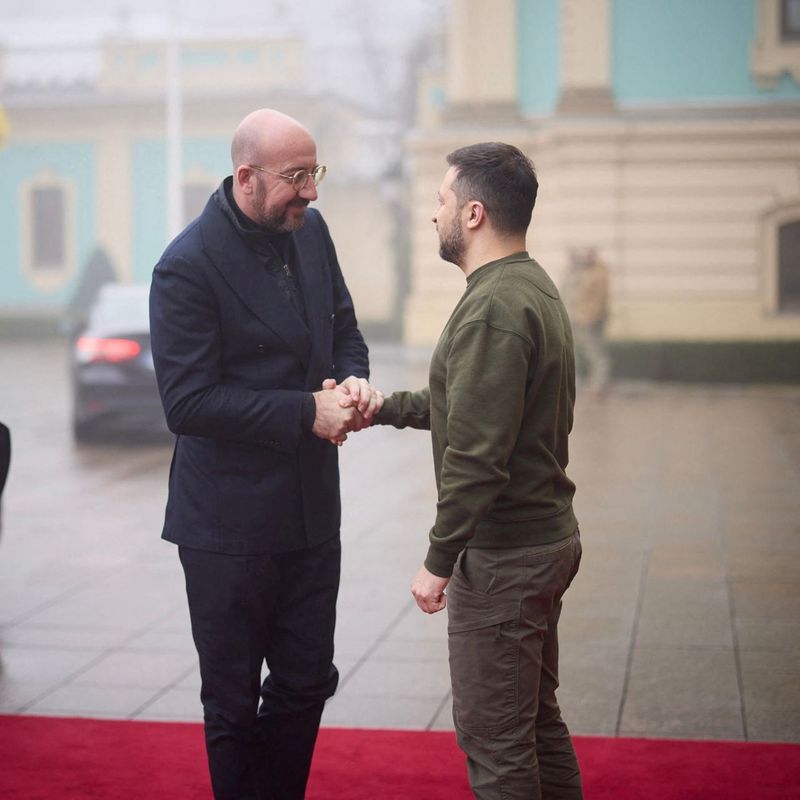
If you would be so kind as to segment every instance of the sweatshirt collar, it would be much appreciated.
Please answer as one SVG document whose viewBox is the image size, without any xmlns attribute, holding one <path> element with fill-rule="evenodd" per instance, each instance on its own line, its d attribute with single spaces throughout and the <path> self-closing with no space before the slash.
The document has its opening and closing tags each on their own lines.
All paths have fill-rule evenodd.
<svg viewBox="0 0 800 800">
<path fill-rule="evenodd" d="M 498 265 L 525 261 L 529 261 L 530 257 L 527 251 L 519 251 L 487 263 L 474 270 L 466 279 L 468 285 L 472 284 L 478 277 L 486 274 L 491 271 Z"/>
</svg>

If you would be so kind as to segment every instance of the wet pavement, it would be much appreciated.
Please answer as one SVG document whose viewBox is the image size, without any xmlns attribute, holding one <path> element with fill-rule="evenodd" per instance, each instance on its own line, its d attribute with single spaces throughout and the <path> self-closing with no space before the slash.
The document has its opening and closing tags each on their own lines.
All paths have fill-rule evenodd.
<svg viewBox="0 0 800 800">
<path fill-rule="evenodd" d="M 565 717 L 574 733 L 591 734 L 800 742 L 800 387 L 671 385 L 626 383 L 614 386 L 603 399 L 579 398 L 569 472 L 578 485 L 576 504 L 585 551 L 580 573 L 566 597 L 561 627 L 561 699 Z M 16 343 L 0 341 L 0 417 L 13 431 L 12 467 L 3 500 L 3 528 L 0 540 L 0 713 L 200 721 L 199 682 L 176 548 L 159 539 L 171 446 L 159 441 L 78 445 L 72 443 L 65 345 L 59 342 Z M 323 725 L 425 729 L 451 728 L 444 614 L 428 617 L 417 610 L 407 588 L 423 557 L 435 502 L 429 439 L 425 432 L 376 428 L 351 437 L 342 450 L 343 570 L 336 640 L 341 687 L 326 709 Z M 384 344 L 373 348 L 373 381 L 382 389 L 417 388 L 426 381 L 427 353 Z"/>
</svg>

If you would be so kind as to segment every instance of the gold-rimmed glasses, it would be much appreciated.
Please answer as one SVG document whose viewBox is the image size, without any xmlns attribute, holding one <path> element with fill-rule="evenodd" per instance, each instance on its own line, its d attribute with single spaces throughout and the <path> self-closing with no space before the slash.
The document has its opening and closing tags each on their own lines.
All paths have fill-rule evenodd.
<svg viewBox="0 0 800 800">
<path fill-rule="evenodd" d="M 305 169 L 300 169 L 291 174 L 282 173 L 264 168 L 256 165 L 248 164 L 247 166 L 252 169 L 269 174 L 275 175 L 289 183 L 296 192 L 303 190 L 307 184 L 309 178 L 311 178 L 317 186 L 321 182 L 327 171 L 327 166 L 318 164 L 314 166 L 311 170 Z"/>
</svg>

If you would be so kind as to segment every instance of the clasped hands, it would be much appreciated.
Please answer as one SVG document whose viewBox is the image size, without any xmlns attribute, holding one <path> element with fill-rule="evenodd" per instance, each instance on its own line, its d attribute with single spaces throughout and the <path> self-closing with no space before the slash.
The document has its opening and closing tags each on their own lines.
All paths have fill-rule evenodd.
<svg viewBox="0 0 800 800">
<path fill-rule="evenodd" d="M 351 376 L 338 385 L 334 379 L 325 379 L 320 391 L 313 393 L 316 406 L 316 416 L 312 430 L 314 434 L 340 446 L 347 438 L 347 433 L 358 431 L 371 425 L 375 416 L 382 408 L 384 401 L 383 393 L 371 386 L 366 379 Z M 411 591 L 420 609 L 430 615 L 445 609 L 447 601 L 445 591 L 450 579 L 437 576 L 431 573 L 423 566 L 413 580 Z"/>
<path fill-rule="evenodd" d="M 347 433 L 359 431 L 371 425 L 375 416 L 383 406 L 384 398 L 383 393 L 371 386 L 366 379 L 350 376 L 339 385 L 333 378 L 324 380 L 321 390 L 313 393 L 316 406 L 316 414 L 312 432 L 319 437 L 340 446 L 347 438 Z"/>
</svg>

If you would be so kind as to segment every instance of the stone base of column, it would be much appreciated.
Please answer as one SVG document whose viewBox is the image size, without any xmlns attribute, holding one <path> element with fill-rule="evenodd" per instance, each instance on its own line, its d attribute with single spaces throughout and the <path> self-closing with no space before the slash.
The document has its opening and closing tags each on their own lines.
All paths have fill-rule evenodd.
<svg viewBox="0 0 800 800">
<path fill-rule="evenodd" d="M 570 88 L 562 90 L 557 109 L 557 114 L 572 115 L 608 115 L 616 112 L 616 107 L 612 93 L 608 88 L 602 87 L 595 88 Z"/>
<path fill-rule="evenodd" d="M 522 118 L 515 102 L 499 102 L 461 103 L 448 105 L 443 111 L 443 124 L 449 124 L 468 123 L 473 124 L 490 123 L 495 124 L 520 123 Z"/>
</svg>

